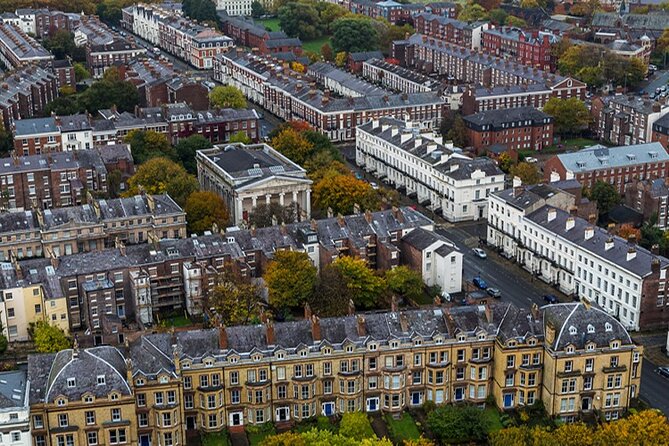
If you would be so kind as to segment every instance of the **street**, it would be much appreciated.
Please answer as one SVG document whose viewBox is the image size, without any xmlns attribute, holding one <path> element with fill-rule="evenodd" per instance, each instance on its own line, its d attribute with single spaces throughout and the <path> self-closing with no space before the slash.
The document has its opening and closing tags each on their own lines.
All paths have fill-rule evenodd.
<svg viewBox="0 0 669 446">
<path fill-rule="evenodd" d="M 656 372 L 657 366 L 648 360 L 644 358 L 642 368 L 640 398 L 651 406 L 660 410 L 667 416 L 669 416 L 669 378 L 665 378 Z"/>
<path fill-rule="evenodd" d="M 646 87 L 642 91 L 642 93 L 647 93 L 651 95 L 655 93 L 656 89 L 666 85 L 669 83 L 669 70 L 661 70 L 663 71 L 658 71 L 651 77 L 650 81 Z"/>
<path fill-rule="evenodd" d="M 531 274 L 512 262 L 500 256 L 495 251 L 482 246 L 487 254 L 487 259 L 482 259 L 472 254 L 472 248 L 478 247 L 479 237 L 485 237 L 485 221 L 461 223 L 456 225 L 437 226 L 436 232 L 448 238 L 456 244 L 463 254 L 463 279 L 469 281 L 478 276 L 484 279 L 489 287 L 498 288 L 501 292 L 501 301 L 510 302 L 519 307 L 528 307 L 535 303 L 540 306 L 546 304 L 541 297 L 546 294 L 554 294 L 562 301 L 567 301 L 566 297 L 553 288 L 538 279 L 532 280 Z"/>
</svg>

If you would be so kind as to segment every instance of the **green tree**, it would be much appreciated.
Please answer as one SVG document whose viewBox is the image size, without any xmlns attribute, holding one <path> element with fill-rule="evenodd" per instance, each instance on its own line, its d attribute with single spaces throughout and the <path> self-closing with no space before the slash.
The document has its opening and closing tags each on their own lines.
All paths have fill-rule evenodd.
<svg viewBox="0 0 669 446">
<path fill-rule="evenodd" d="M 378 194 L 373 190 L 369 184 L 356 178 L 349 174 L 344 175 L 336 173 L 334 174 L 326 174 L 313 188 L 315 205 L 322 210 L 332 209 L 334 213 L 340 213 L 344 215 L 352 213 L 354 204 L 360 205 L 362 209 L 377 210 L 380 204 Z"/>
<path fill-rule="evenodd" d="M 446 139 L 452 141 L 456 147 L 464 148 L 467 144 L 466 133 L 466 127 L 463 120 L 461 115 L 458 113 L 453 116 L 452 121 L 452 126 L 446 131 L 445 136 Z"/>
<path fill-rule="evenodd" d="M 508 173 L 513 164 L 513 161 L 511 157 L 507 152 L 504 152 L 499 155 L 498 159 L 498 163 L 499 167 L 503 172 Z"/>
<path fill-rule="evenodd" d="M 392 45 L 394 41 L 405 39 L 406 35 L 411 35 L 415 33 L 414 29 L 410 24 L 398 25 L 391 25 L 388 23 L 380 29 L 376 29 L 379 35 L 379 47 L 382 52 L 387 55 L 390 55 L 392 51 Z"/>
<path fill-rule="evenodd" d="M 489 11 L 489 19 L 495 24 L 499 26 L 503 25 L 506 23 L 506 19 L 508 15 L 508 14 L 504 9 L 498 8 L 496 8 Z"/>
<path fill-rule="evenodd" d="M 64 59 L 70 57 L 78 61 L 85 61 L 85 50 L 76 46 L 74 42 L 74 34 L 64 29 L 56 31 L 52 36 L 43 39 L 43 44 L 44 48 L 50 51 L 54 55 L 55 59 Z"/>
<path fill-rule="evenodd" d="M 349 296 L 357 306 L 365 308 L 370 308 L 374 306 L 385 288 L 383 279 L 375 275 L 373 271 L 368 268 L 364 260 L 347 256 L 343 256 L 336 259 L 333 264 L 339 271 L 343 278 L 349 292 Z"/>
<path fill-rule="evenodd" d="M 506 25 L 509 26 L 514 27 L 523 28 L 527 27 L 527 24 L 525 20 L 521 18 L 514 16 L 509 15 L 506 19 Z"/>
<path fill-rule="evenodd" d="M 376 438 L 369 419 L 365 413 L 361 412 L 348 412 L 343 414 L 340 424 L 339 431 L 340 435 L 357 440 L 361 440 L 369 438 Z"/>
<path fill-rule="evenodd" d="M 0 122 L 0 156 L 8 156 L 14 148 L 13 141 L 13 137 L 12 133 L 2 128 L 2 124 Z"/>
<path fill-rule="evenodd" d="M 333 33 L 332 25 L 340 18 L 349 15 L 349 11 L 343 7 L 337 4 L 328 2 L 315 2 L 314 5 L 318 12 L 321 28 L 324 33 Z"/>
<path fill-rule="evenodd" d="M 288 35 L 292 37 L 297 37 L 305 41 L 313 40 L 321 36 L 323 32 L 318 12 L 313 4 L 293 2 L 290 2 L 278 9 L 278 18 L 281 29 Z"/>
<path fill-rule="evenodd" d="M 298 215 L 298 211 L 296 203 L 285 206 L 280 205 L 279 203 L 271 202 L 270 204 L 262 203 L 258 203 L 252 210 L 249 216 L 249 224 L 259 228 L 273 226 L 277 224 L 287 224 L 297 221 Z"/>
<path fill-rule="evenodd" d="M 120 79 L 117 69 L 112 67 L 105 72 L 103 79 L 94 83 L 86 90 L 80 94 L 78 100 L 79 108 L 83 111 L 94 113 L 101 109 L 110 108 L 115 105 L 120 112 L 127 111 L 134 111 L 135 106 L 139 104 L 139 94 L 135 85 L 129 82 Z"/>
<path fill-rule="evenodd" d="M 254 18 L 259 18 L 266 14 L 267 13 L 263 5 L 259 1 L 255 0 L 254 0 L 251 5 L 251 16 Z"/>
<path fill-rule="evenodd" d="M 150 130 L 133 130 L 129 132 L 124 141 L 130 146 L 135 164 L 141 164 L 152 158 L 165 156 L 172 159 L 176 159 L 176 151 L 170 144 L 165 134 L 160 133 Z"/>
<path fill-rule="evenodd" d="M 128 190 L 125 196 L 132 196 L 138 194 L 140 190 L 140 185 L 148 194 L 161 194 L 165 193 L 169 194 L 174 201 L 181 206 L 184 206 L 188 197 L 200 187 L 195 177 L 187 173 L 183 167 L 168 159 L 163 157 L 158 157 L 151 159 L 140 165 L 136 172 L 128 181 Z"/>
<path fill-rule="evenodd" d="M 218 275 L 215 282 L 215 286 L 208 291 L 205 298 L 207 308 L 214 308 L 216 315 L 220 318 L 220 322 L 227 326 L 238 325 L 245 325 L 250 323 L 257 319 L 259 310 L 259 304 L 264 303 L 260 287 L 252 283 L 248 278 L 244 278 L 233 269 L 232 264 L 229 263 L 225 265 L 222 273 Z"/>
<path fill-rule="evenodd" d="M 451 406 L 443 406 L 436 409 L 428 415 L 427 426 L 443 444 L 454 443 L 477 442 L 481 442 L 487 439 L 488 422 L 484 415 L 482 410 L 472 406 L 463 406 L 459 407 Z"/>
<path fill-rule="evenodd" d="M 543 111 L 554 118 L 554 127 L 557 134 L 564 135 L 574 135 L 579 133 L 588 126 L 591 120 L 590 112 L 584 102 L 576 98 L 572 98 L 564 99 L 556 97 L 552 97 L 547 102 L 544 107 Z"/>
<path fill-rule="evenodd" d="M 122 173 L 119 169 L 114 169 L 109 172 L 107 176 L 108 194 L 109 198 L 117 198 L 121 196 L 121 184 L 123 180 Z"/>
<path fill-rule="evenodd" d="M 282 308 L 301 306 L 310 299 L 315 287 L 317 278 L 317 270 L 306 253 L 295 251 L 276 251 L 273 259 L 270 263 L 263 277 L 267 285 L 270 303 L 274 306 Z"/>
<path fill-rule="evenodd" d="M 480 5 L 475 3 L 467 3 L 462 9 L 458 17 L 459 20 L 469 22 L 480 20 L 484 20 L 488 18 L 488 14 L 486 10 Z"/>
<path fill-rule="evenodd" d="M 341 316 L 347 314 L 349 302 L 348 290 L 342 274 L 336 266 L 329 264 L 321 269 L 315 291 L 312 295 L 308 302 L 314 313 L 322 317 L 328 317 Z"/>
<path fill-rule="evenodd" d="M 509 171 L 510 175 L 520 178 L 523 184 L 530 185 L 539 183 L 542 179 L 541 174 L 535 165 L 525 162 L 521 162 L 516 165 L 511 167 Z"/>
<path fill-rule="evenodd" d="M 333 32 L 332 39 L 332 43 L 336 52 L 357 52 L 374 50 L 378 48 L 378 36 L 377 32 L 372 25 L 369 19 L 351 18 L 340 18 L 333 23 L 332 28 Z"/>
<path fill-rule="evenodd" d="M 78 62 L 73 64 L 74 74 L 75 72 L 75 78 L 76 82 L 79 82 L 83 80 L 87 79 L 91 77 L 90 73 L 85 67 L 83 63 Z"/>
<path fill-rule="evenodd" d="M 226 203 L 218 194 L 208 191 L 195 191 L 189 195 L 185 203 L 184 210 L 187 217 L 187 224 L 189 233 L 194 234 L 201 234 L 207 230 L 211 230 L 214 223 L 222 229 L 227 226 L 229 219 L 229 215 Z"/>
<path fill-rule="evenodd" d="M 251 144 L 251 139 L 246 132 L 242 131 L 238 131 L 230 136 L 230 143 L 236 143 Z"/>
<path fill-rule="evenodd" d="M 212 89 L 209 94 L 210 103 L 213 107 L 222 108 L 226 108 L 241 109 L 246 107 L 246 99 L 241 91 L 233 86 L 228 85 L 226 86 L 217 86 Z"/>
<path fill-rule="evenodd" d="M 313 145 L 303 136 L 295 130 L 291 128 L 286 128 L 271 140 L 271 146 L 296 163 L 301 165 L 313 154 L 314 150 Z"/>
<path fill-rule="evenodd" d="M 212 143 L 207 139 L 200 135 L 193 135 L 180 140 L 175 147 L 176 156 L 181 164 L 190 174 L 197 174 L 197 169 L 196 154 L 198 150 L 204 150 L 212 147 Z"/>
<path fill-rule="evenodd" d="M 399 266 L 385 272 L 385 279 L 388 289 L 397 295 L 408 298 L 415 301 L 419 299 L 423 294 L 424 283 L 420 274 L 406 266 Z"/>
<path fill-rule="evenodd" d="M 32 338 L 34 342 L 36 351 L 40 353 L 54 353 L 71 347 L 71 342 L 62 329 L 51 325 L 43 321 L 39 321 L 34 326 L 32 333 Z"/>
<path fill-rule="evenodd" d="M 347 62 L 348 54 L 344 51 L 340 51 L 342 52 L 337 52 L 335 58 L 335 64 L 336 66 L 341 68 L 345 66 Z"/>
<path fill-rule="evenodd" d="M 589 198 L 597 202 L 600 215 L 608 213 L 613 207 L 619 203 L 621 198 L 615 186 L 607 182 L 601 181 L 596 181 L 596 182 L 589 191 Z"/>
<path fill-rule="evenodd" d="M 218 19 L 215 2 L 208 0 L 183 0 L 182 5 L 182 9 L 185 15 L 190 18 L 196 20 L 203 22 L 211 22 L 216 23 Z"/>
<path fill-rule="evenodd" d="M 334 54 L 332 49 L 330 45 L 327 42 L 321 46 L 320 51 L 321 55 L 325 61 L 333 62 L 334 60 Z"/>
</svg>

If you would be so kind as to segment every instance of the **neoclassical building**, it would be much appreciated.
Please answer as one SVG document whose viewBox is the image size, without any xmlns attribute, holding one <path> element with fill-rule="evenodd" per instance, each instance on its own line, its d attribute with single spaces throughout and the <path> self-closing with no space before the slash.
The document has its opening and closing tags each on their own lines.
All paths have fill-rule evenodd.
<svg viewBox="0 0 669 446">
<path fill-rule="evenodd" d="M 198 179 L 202 189 L 215 192 L 222 196 L 230 209 L 231 223 L 237 225 L 247 220 L 257 205 L 275 203 L 286 206 L 295 202 L 300 219 L 309 219 L 311 214 L 311 180 L 307 178 L 306 170 L 266 144 L 245 145 L 240 142 L 198 151 L 197 156 Z"/>
</svg>

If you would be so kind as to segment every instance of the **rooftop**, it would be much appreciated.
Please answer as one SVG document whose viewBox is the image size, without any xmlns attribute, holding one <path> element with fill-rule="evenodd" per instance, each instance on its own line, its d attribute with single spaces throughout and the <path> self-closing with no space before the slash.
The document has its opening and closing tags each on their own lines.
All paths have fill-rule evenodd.
<svg viewBox="0 0 669 446">
<path fill-rule="evenodd" d="M 12 24 L 0 22 L 0 40 L 5 47 L 14 54 L 19 61 L 24 62 L 50 60 L 55 57 L 40 45 L 36 40 L 26 34 L 19 28 Z"/>
<path fill-rule="evenodd" d="M 518 108 L 488 110 L 471 115 L 464 116 L 463 119 L 468 126 L 478 127 L 487 126 L 493 129 L 511 128 L 512 124 L 518 127 L 530 125 L 534 126 L 539 125 L 544 125 L 552 122 L 553 118 L 539 110 L 533 107 L 516 107 Z"/>
<path fill-rule="evenodd" d="M 647 163 L 655 163 L 669 160 L 669 155 L 659 142 L 653 142 L 644 144 L 615 147 L 610 148 L 599 145 L 579 150 L 575 152 L 556 155 L 567 171 L 576 172 L 584 172 L 601 169 L 609 169 Z"/>
</svg>

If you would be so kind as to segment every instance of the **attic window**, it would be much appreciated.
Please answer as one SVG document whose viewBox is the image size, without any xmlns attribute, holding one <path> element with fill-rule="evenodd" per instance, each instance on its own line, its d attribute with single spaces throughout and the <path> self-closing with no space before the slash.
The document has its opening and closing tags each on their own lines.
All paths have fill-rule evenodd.
<svg viewBox="0 0 669 446">
<path fill-rule="evenodd" d="M 435 340 L 435 344 L 440 345 L 443 343 L 443 339 L 441 338 L 436 338 Z"/>
<path fill-rule="evenodd" d="M 620 345 L 619 341 L 614 341 L 612 342 L 611 343 L 611 349 L 617 349 L 621 346 Z"/>
<path fill-rule="evenodd" d="M 606 322 L 605 325 L 605 331 L 607 332 L 611 332 L 612 330 L 612 325 L 608 322 Z"/>
<path fill-rule="evenodd" d="M 510 340 L 507 342 L 507 346 L 512 347 L 516 346 L 516 342 L 512 340 Z"/>
<path fill-rule="evenodd" d="M 159 383 L 163 384 L 168 383 L 169 379 L 167 376 L 163 375 L 159 377 Z"/>
<path fill-rule="evenodd" d="M 591 343 L 590 342 L 587 346 L 586 344 L 586 350 L 592 352 L 590 351 L 594 351 L 595 347 L 595 344 Z"/>
<path fill-rule="evenodd" d="M 322 354 L 326 355 L 330 355 L 332 353 L 332 349 L 329 347 L 324 347 L 322 350 Z"/>
<path fill-rule="evenodd" d="M 186 361 L 182 363 L 182 368 L 185 369 L 190 369 L 191 365 L 192 364 L 188 361 Z"/>
<path fill-rule="evenodd" d="M 76 379 L 74 378 L 68 378 L 67 381 L 67 386 L 68 388 L 72 388 L 76 387 Z"/>
<path fill-rule="evenodd" d="M 117 393 L 113 393 L 110 395 L 110 399 L 111 401 L 115 401 L 119 399 L 119 395 Z"/>
<path fill-rule="evenodd" d="M 285 353 L 283 352 L 277 352 L 276 354 L 276 358 L 279 359 L 284 359 L 285 357 Z"/>
<path fill-rule="evenodd" d="M 97 378 L 97 384 L 98 386 L 102 385 L 105 385 L 106 381 L 105 379 L 105 375 L 98 375 Z"/>
<path fill-rule="evenodd" d="M 136 381 L 136 385 L 138 386 L 142 386 L 146 383 L 145 382 L 143 378 L 138 378 Z"/>
<path fill-rule="evenodd" d="M 481 340 L 482 341 L 486 339 L 486 335 L 482 333 L 483 334 L 479 334 L 478 336 L 478 340 Z"/>
<path fill-rule="evenodd" d="M 587 328 L 587 332 L 591 334 L 594 333 L 595 333 L 595 329 L 593 325 L 589 324 L 588 324 Z"/>
<path fill-rule="evenodd" d="M 461 342 L 467 341 L 466 340 L 466 335 L 459 335 L 458 337 L 458 341 Z"/>
<path fill-rule="evenodd" d="M 370 343 L 368 346 L 368 350 L 371 351 L 376 351 L 378 347 L 376 343 Z"/>
<path fill-rule="evenodd" d="M 414 341 L 414 345 L 416 346 L 420 346 L 422 345 L 422 341 L 421 339 L 417 339 Z"/>
<path fill-rule="evenodd" d="M 86 395 L 83 399 L 84 403 L 93 403 L 94 399 L 93 396 L 89 395 Z"/>
<path fill-rule="evenodd" d="M 238 362 L 238 357 L 231 357 L 227 360 L 231 363 L 233 363 L 233 364 Z"/>
<path fill-rule="evenodd" d="M 568 345 L 570 346 L 567 346 L 565 350 L 566 352 L 566 353 L 570 354 L 574 353 L 574 347 L 572 345 Z"/>
<path fill-rule="evenodd" d="M 302 357 L 306 357 L 308 353 L 306 349 L 299 351 L 299 356 Z"/>
<path fill-rule="evenodd" d="M 576 335 L 578 332 L 577 328 L 573 326 L 571 326 L 570 325 L 569 330 L 570 335 Z"/>
<path fill-rule="evenodd" d="M 64 399 L 58 399 L 57 402 L 57 406 L 65 406 L 66 402 Z"/>
<path fill-rule="evenodd" d="M 214 363 L 215 362 L 210 359 L 206 360 L 204 362 L 205 367 L 213 367 Z"/>
<path fill-rule="evenodd" d="M 397 348 L 399 345 L 400 344 L 396 341 L 391 341 L 390 343 L 390 347 L 393 348 Z"/>
<path fill-rule="evenodd" d="M 354 347 L 351 345 L 347 345 L 345 351 L 346 349 L 346 352 L 350 353 L 354 351 Z"/>
<path fill-rule="evenodd" d="M 528 341 L 528 345 L 531 346 L 535 346 L 536 344 L 536 339 L 531 339 Z"/>
<path fill-rule="evenodd" d="M 254 355 L 253 354 L 252 360 L 258 362 L 256 361 L 260 361 L 262 358 L 262 356 L 258 354 Z"/>
</svg>

